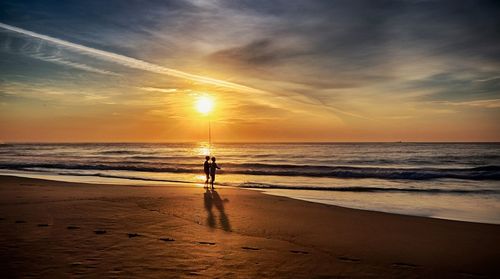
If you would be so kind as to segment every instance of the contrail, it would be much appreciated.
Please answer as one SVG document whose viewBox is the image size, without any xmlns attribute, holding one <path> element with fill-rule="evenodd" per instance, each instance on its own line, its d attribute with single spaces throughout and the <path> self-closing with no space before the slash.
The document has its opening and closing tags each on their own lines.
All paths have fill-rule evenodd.
<svg viewBox="0 0 500 279">
<path fill-rule="evenodd" d="M 45 56 L 38 54 L 30 54 L 29 56 L 33 58 L 48 62 L 64 65 L 68 66 L 82 70 L 95 73 L 108 75 L 119 76 L 119 74 L 109 71 L 100 69 L 84 64 L 68 61 L 62 58 L 54 56 Z"/>
<path fill-rule="evenodd" d="M 188 80 L 246 92 L 277 96 L 270 92 L 235 83 L 199 75 L 192 74 L 148 62 L 130 57 L 89 47 L 56 38 L 6 24 L 0 22 L 0 28 L 34 38 L 35 38 L 60 46 L 85 54 L 127 67 L 146 71 L 159 74 L 171 76 Z M 302 102 L 296 101 L 310 106 L 326 108 L 326 109 L 354 117 L 369 119 L 362 116 L 324 105 L 308 102 Z M 82 65 L 72 64 L 71 66 L 83 68 L 90 70 L 96 71 L 95 69 L 91 69 Z M 69 64 L 65 61 L 50 61 L 55 62 Z M 309 95 L 304 97 L 310 99 Z M 288 91 L 288 95 L 293 93 Z"/>
<path fill-rule="evenodd" d="M 233 89 L 258 93 L 266 93 L 264 91 L 246 86 L 231 82 L 216 79 L 204 76 L 197 75 L 165 67 L 130 57 L 114 53 L 93 48 L 77 44 L 45 35 L 6 24 L 0 22 L 0 28 L 49 42 L 61 46 L 83 53 L 87 54 L 115 63 L 132 68 L 175 77 L 212 85 Z"/>
</svg>

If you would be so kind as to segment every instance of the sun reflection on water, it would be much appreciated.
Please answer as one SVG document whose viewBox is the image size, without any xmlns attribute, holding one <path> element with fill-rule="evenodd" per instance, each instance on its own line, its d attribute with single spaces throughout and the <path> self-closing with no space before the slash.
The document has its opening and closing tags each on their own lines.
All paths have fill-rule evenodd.
<svg viewBox="0 0 500 279">
<path fill-rule="evenodd" d="M 213 154 L 214 148 L 214 147 L 209 145 L 207 142 L 202 142 L 197 145 L 199 146 L 194 147 L 192 153 L 195 155 L 204 156 L 211 155 L 212 152 Z"/>
</svg>

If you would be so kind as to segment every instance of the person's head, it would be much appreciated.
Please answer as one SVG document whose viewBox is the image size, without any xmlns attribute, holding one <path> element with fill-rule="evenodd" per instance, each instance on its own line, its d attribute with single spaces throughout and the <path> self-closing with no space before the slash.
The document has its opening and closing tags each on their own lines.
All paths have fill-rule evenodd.
<svg viewBox="0 0 500 279">
<path fill-rule="evenodd" d="M 215 159 L 217 158 L 213 157 L 210 159 L 214 162 L 217 160 Z"/>
<path fill-rule="evenodd" d="M 210 160 L 210 156 L 205 156 L 206 161 Z"/>
</svg>

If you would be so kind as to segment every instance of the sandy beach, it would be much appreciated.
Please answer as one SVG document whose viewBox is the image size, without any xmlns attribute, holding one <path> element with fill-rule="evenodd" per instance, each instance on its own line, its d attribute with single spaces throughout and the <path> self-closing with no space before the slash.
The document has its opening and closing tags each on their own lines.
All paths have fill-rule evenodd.
<svg viewBox="0 0 500 279">
<path fill-rule="evenodd" d="M 0 12 L 0 278 L 265 278 L 500 278 L 500 1 L 333 0 L 241 1 L 162 0 L 54 1 L 1 0 Z M 204 188 L 204 182 L 215 185 L 215 189 Z"/>
<path fill-rule="evenodd" d="M 173 184 L 167 187 L 103 185 L 71 183 L 5 176 L 0 178 L 0 262 L 2 278 L 36 277 L 45 278 L 87 277 L 94 278 L 181 278 L 188 277 L 211 278 L 357 278 L 365 277 L 408 278 L 498 278 L 500 274 L 500 226 L 485 224 L 442 220 L 350 209 L 272 196 L 249 190 L 224 188 L 211 192 L 200 187 Z"/>
</svg>

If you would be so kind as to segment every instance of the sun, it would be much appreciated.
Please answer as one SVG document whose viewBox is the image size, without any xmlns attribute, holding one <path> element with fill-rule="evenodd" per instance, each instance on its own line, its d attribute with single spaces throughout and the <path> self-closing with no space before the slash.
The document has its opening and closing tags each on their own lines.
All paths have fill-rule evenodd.
<svg viewBox="0 0 500 279">
<path fill-rule="evenodd" d="M 214 102 L 213 99 L 207 96 L 202 96 L 198 98 L 196 102 L 196 108 L 198 111 L 199 112 L 203 114 L 207 114 L 211 112 L 214 106 Z"/>
</svg>

